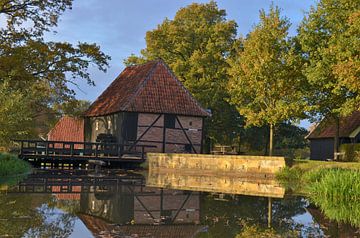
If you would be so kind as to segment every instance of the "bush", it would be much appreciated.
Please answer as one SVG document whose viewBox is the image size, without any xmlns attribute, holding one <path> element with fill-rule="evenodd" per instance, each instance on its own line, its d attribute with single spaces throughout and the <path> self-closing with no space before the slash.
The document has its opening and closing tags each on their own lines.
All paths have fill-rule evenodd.
<svg viewBox="0 0 360 238">
<path fill-rule="evenodd" d="M 0 153 L 0 177 L 10 176 L 22 174 L 30 172 L 31 168 L 31 166 L 26 162 L 17 158 L 17 156 L 11 154 L 5 153 Z"/>
<path fill-rule="evenodd" d="M 339 149 L 341 150 L 339 151 L 345 153 L 345 155 L 344 156 L 339 158 L 340 161 L 349 162 L 360 162 L 360 144 L 342 144 Z"/>
</svg>

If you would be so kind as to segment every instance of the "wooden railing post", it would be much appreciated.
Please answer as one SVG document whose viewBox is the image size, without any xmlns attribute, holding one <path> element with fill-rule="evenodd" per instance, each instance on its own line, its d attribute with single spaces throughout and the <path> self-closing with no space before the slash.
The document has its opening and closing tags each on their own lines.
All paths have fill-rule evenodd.
<svg viewBox="0 0 360 238">
<path fill-rule="evenodd" d="M 145 150 L 144 152 L 145 148 L 143 144 L 142 146 L 141 153 L 142 153 L 141 157 L 144 161 L 144 156 Z"/>
<path fill-rule="evenodd" d="M 75 143 L 71 143 L 70 146 L 70 155 L 73 156 L 74 144 Z"/>
<path fill-rule="evenodd" d="M 23 149 L 24 143 L 25 142 L 21 141 L 20 154 L 21 157 L 23 154 Z"/>
<path fill-rule="evenodd" d="M 46 143 L 46 147 L 45 152 L 46 157 L 48 157 L 48 151 L 49 143 L 48 142 L 44 142 Z"/>
</svg>

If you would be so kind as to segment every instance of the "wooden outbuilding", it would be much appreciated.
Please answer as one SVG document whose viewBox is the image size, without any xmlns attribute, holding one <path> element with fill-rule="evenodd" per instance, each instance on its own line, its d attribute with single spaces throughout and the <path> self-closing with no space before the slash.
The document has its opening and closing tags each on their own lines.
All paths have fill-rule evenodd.
<svg viewBox="0 0 360 238">
<path fill-rule="evenodd" d="M 310 159 L 315 160 L 326 160 L 334 158 L 334 140 L 336 133 L 336 124 L 334 120 L 329 118 L 325 118 L 311 131 L 307 137 L 310 141 Z M 357 111 L 350 115 L 346 117 L 340 118 L 339 123 L 339 145 L 343 144 L 356 143 L 360 143 L 360 111 Z"/>
<path fill-rule="evenodd" d="M 204 130 L 204 118 L 210 116 L 208 112 L 200 106 L 190 93 L 176 77 L 166 64 L 161 60 L 155 60 L 141 65 L 131 66 L 127 67 L 96 100 L 90 107 L 85 114 L 85 141 L 91 142 L 100 141 L 108 141 L 122 144 L 141 145 L 151 145 L 156 147 L 146 149 L 149 151 L 159 152 L 196 153 L 202 153 Z"/>
</svg>

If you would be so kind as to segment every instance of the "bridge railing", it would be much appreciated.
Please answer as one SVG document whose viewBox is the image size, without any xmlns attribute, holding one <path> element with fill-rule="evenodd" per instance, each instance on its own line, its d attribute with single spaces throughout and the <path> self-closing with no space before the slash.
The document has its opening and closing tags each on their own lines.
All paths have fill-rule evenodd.
<svg viewBox="0 0 360 238">
<path fill-rule="evenodd" d="M 22 157 L 26 156 L 43 157 L 54 157 L 85 158 L 121 158 L 125 155 L 130 155 L 138 157 L 145 158 L 145 148 L 153 148 L 157 146 L 145 145 L 124 144 L 114 143 L 92 142 L 82 142 L 60 141 L 29 140 L 15 140 L 13 141 L 19 143 L 19 156 Z"/>
</svg>

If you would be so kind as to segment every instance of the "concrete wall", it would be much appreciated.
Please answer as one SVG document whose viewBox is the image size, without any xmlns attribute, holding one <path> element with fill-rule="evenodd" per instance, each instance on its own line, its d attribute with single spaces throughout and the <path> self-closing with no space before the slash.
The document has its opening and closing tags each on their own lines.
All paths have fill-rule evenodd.
<svg viewBox="0 0 360 238">
<path fill-rule="evenodd" d="M 235 175 L 244 174 L 247 176 L 261 177 L 272 176 L 281 169 L 285 167 L 285 161 L 284 157 L 254 156 L 221 155 L 188 154 L 172 154 L 148 153 L 147 158 L 149 162 L 149 170 L 164 170 L 186 172 L 186 173 L 217 174 Z"/>
</svg>

